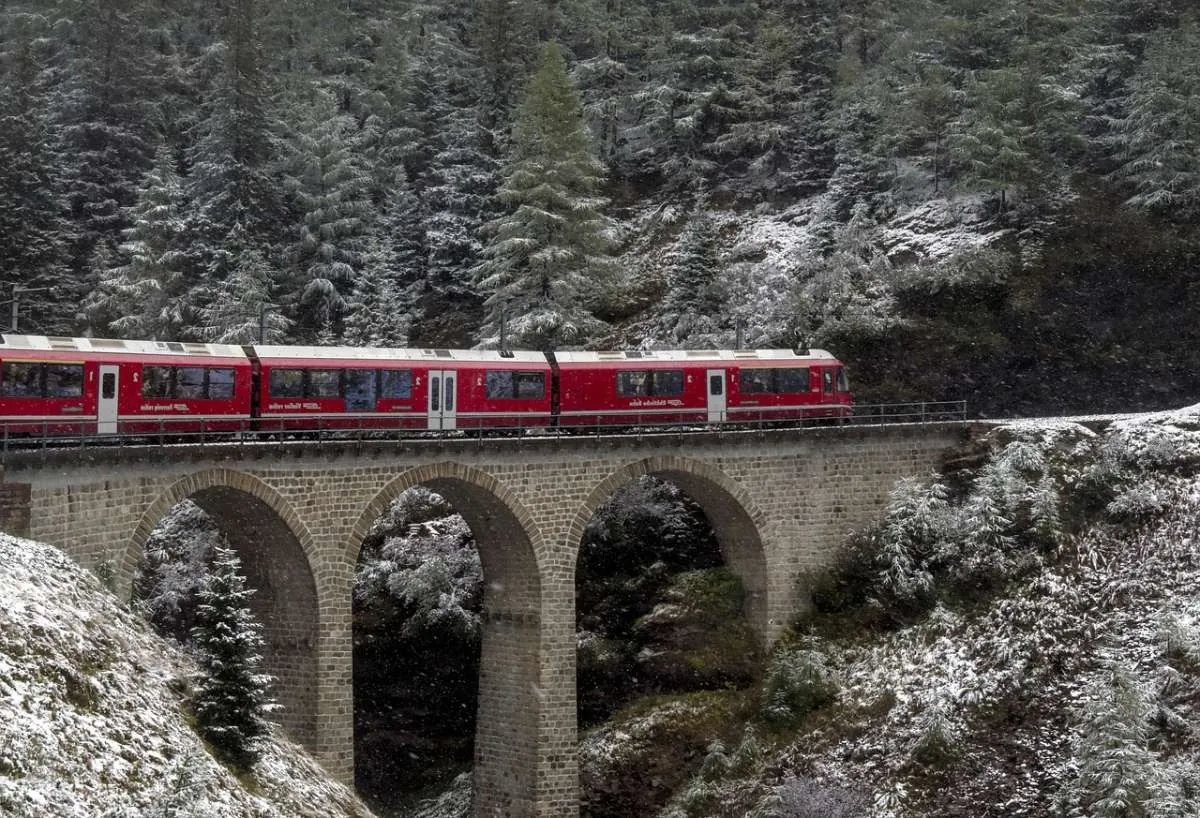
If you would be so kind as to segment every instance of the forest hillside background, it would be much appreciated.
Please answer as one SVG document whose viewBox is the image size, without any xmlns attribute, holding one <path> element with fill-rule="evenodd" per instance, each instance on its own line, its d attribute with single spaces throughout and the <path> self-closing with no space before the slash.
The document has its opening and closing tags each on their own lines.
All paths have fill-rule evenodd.
<svg viewBox="0 0 1200 818">
<path fill-rule="evenodd" d="M 747 346 L 821 345 L 850 362 L 860 402 L 965 398 L 972 413 L 1009 415 L 1170 407 L 1192 403 L 1200 385 L 1197 334 L 1200 179 L 1200 33 L 1191 4 L 1177 0 L 763 0 L 755 3 L 702 0 L 446 0 L 313 0 L 267 3 L 256 0 L 9 0 L 0 7 L 0 292 L 15 300 L 20 331 L 155 339 L 450 346 L 509 344 L 528 347 L 713 347 L 743 338 Z"/>
</svg>

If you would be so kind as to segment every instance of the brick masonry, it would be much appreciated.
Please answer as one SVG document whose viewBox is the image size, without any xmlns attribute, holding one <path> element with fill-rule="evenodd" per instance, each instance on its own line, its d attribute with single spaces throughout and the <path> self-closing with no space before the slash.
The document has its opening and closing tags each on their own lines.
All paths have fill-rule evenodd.
<svg viewBox="0 0 1200 818">
<path fill-rule="evenodd" d="M 746 615 L 767 644 L 808 604 L 802 577 L 830 563 L 848 532 L 876 516 L 897 478 L 931 472 L 967 434 L 964 424 L 944 424 L 633 436 L 617 438 L 531 437 L 525 439 L 231 444 L 203 447 L 136 447 L 8 453 L 0 493 L 0 528 L 56 545 L 103 577 L 127 599 L 145 539 L 172 506 L 189 497 L 212 514 L 241 556 L 265 630 L 267 670 L 278 678 L 282 726 L 342 781 L 353 782 L 352 591 L 355 566 L 365 533 L 395 498 L 418 483 L 443 494 L 468 521 L 480 551 L 486 586 L 475 769 L 476 816 L 566 818 L 578 815 L 574 578 L 575 557 L 586 524 L 611 493 L 644 473 L 674 481 L 703 507 L 716 531 L 727 561 L 748 588 Z"/>
</svg>

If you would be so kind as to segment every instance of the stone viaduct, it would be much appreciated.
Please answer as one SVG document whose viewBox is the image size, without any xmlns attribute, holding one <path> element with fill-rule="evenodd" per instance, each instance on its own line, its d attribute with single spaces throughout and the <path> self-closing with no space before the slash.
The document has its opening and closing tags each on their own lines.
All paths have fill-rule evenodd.
<svg viewBox="0 0 1200 818">
<path fill-rule="evenodd" d="M 808 601 L 801 579 L 830 561 L 847 533 L 879 513 L 895 480 L 930 472 L 968 433 L 964 423 L 657 434 L 640 436 L 259 443 L 8 451 L 0 491 L 0 524 L 6 531 L 59 546 L 126 598 L 148 535 L 174 505 L 188 497 L 212 514 L 241 557 L 264 629 L 267 671 L 277 677 L 283 728 L 344 782 L 354 781 L 351 593 L 363 538 L 392 501 L 412 486 L 423 485 L 445 496 L 469 523 L 480 553 L 486 587 L 474 770 L 475 816 L 570 818 L 579 812 L 576 709 L 575 562 L 584 527 L 602 503 L 623 485 L 647 473 L 674 482 L 704 508 L 730 566 L 748 590 L 745 615 L 767 645 Z"/>
</svg>

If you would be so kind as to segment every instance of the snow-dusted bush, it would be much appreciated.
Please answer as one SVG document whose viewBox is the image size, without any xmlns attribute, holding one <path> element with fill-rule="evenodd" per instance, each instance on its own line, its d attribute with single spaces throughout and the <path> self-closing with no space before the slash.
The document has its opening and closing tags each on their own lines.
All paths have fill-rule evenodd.
<svg viewBox="0 0 1200 818">
<path fill-rule="evenodd" d="M 381 595 L 389 598 L 404 611 L 404 617 L 396 624 L 402 634 L 411 636 L 430 629 L 472 642 L 478 637 L 483 577 L 478 552 L 473 546 L 473 536 L 461 516 L 452 512 L 441 497 L 421 487 L 405 493 L 389 511 L 386 520 L 400 534 L 387 537 L 378 549 L 364 550 L 355 585 L 355 600 L 362 607 Z"/>
<path fill-rule="evenodd" d="M 896 289 L 918 297 L 936 295 L 946 290 L 978 291 L 1003 285 L 1014 270 L 1016 260 L 1012 254 L 995 248 L 985 246 L 967 249 L 944 259 L 899 267 L 896 271 L 893 285 Z"/>
<path fill-rule="evenodd" d="M 934 581 L 930 561 L 933 556 L 945 550 L 945 543 L 949 535 L 949 510 L 946 487 L 938 482 L 927 483 L 913 478 L 907 478 L 900 481 L 892 491 L 884 519 L 878 531 L 877 576 L 872 601 L 881 607 L 909 612 L 927 610 L 934 602 Z"/>
<path fill-rule="evenodd" d="M 1175 614 L 1163 616 L 1159 628 L 1159 639 L 1163 659 L 1180 669 L 1200 673 L 1200 632 L 1194 620 Z"/>
<path fill-rule="evenodd" d="M 834 701 L 837 695 L 837 686 L 828 668 L 825 656 L 818 650 L 790 650 L 782 649 L 775 654 L 769 667 L 764 686 L 762 713 L 764 719 L 774 727 L 784 729 L 795 726 L 809 713 Z"/>
<path fill-rule="evenodd" d="M 824 783 L 808 778 L 789 776 L 775 789 L 768 808 L 761 811 L 763 818 L 859 818 L 867 813 L 870 802 L 866 796 L 858 792 L 831 784 Z"/>
<path fill-rule="evenodd" d="M 408 818 L 469 818 L 472 814 L 472 774 L 468 772 L 457 776 L 448 788 L 435 798 L 422 801 Z"/>
<path fill-rule="evenodd" d="M 916 739 L 912 744 L 910 755 L 912 759 L 923 765 L 937 767 L 945 764 L 956 756 L 959 742 L 943 703 L 939 701 L 931 704 L 923 710 L 918 719 L 919 731 Z"/>
<path fill-rule="evenodd" d="M 222 541 L 219 530 L 208 514 L 190 500 L 185 500 L 175 506 L 151 533 L 146 542 L 143 560 L 134 581 L 134 597 L 158 632 L 182 643 L 187 642 L 195 617 L 197 595 L 208 573 L 215 549 Z"/>
<path fill-rule="evenodd" d="M 748 725 L 743 733 L 743 737 L 736 750 L 730 758 L 730 771 L 735 774 L 742 775 L 748 774 L 756 769 L 763 759 L 764 749 L 752 725 Z"/>
<path fill-rule="evenodd" d="M 1133 525 L 1137 525 L 1162 515 L 1175 504 L 1177 497 L 1173 484 L 1165 480 L 1151 477 L 1128 486 L 1117 493 L 1104 509 L 1113 521 Z"/>
</svg>

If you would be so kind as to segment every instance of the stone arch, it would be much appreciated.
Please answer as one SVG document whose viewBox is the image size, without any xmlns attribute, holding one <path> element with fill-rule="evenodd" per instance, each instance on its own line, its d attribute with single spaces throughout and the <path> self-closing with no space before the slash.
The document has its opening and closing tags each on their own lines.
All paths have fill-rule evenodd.
<svg viewBox="0 0 1200 818">
<path fill-rule="evenodd" d="M 318 740 L 318 651 L 320 604 L 313 569 L 316 551 L 312 535 L 285 498 L 258 477 L 231 469 L 213 468 L 182 477 L 166 488 L 148 507 L 138 524 L 121 563 L 130 577 L 154 526 L 179 502 L 190 498 L 214 518 L 229 543 L 238 552 L 249 587 L 256 589 L 250 601 L 255 618 L 263 625 L 264 670 L 276 678 L 274 693 L 282 707 L 278 719 L 289 737 L 315 751 Z"/>
<path fill-rule="evenodd" d="M 765 643 L 770 633 L 768 617 L 768 579 L 765 541 L 766 517 L 743 487 L 721 471 L 704 462 L 679 456 L 652 456 L 626 465 L 612 473 L 594 488 L 570 524 L 567 540 L 573 544 L 577 556 L 585 527 L 603 503 L 621 487 L 643 475 L 651 475 L 661 477 L 677 485 L 702 507 L 713 528 L 727 565 L 741 579 L 746 593 L 745 614 L 751 626 Z"/>
<path fill-rule="evenodd" d="M 543 635 L 542 592 L 538 561 L 547 549 L 535 520 L 510 489 L 488 472 L 456 462 L 439 462 L 414 468 L 394 477 L 368 502 L 352 529 L 347 546 L 354 562 L 371 525 L 402 492 L 420 484 L 444 496 L 469 525 L 479 550 L 485 583 L 480 672 L 473 776 L 475 815 L 533 815 L 539 766 L 539 734 L 544 725 L 539 693 Z"/>
</svg>

